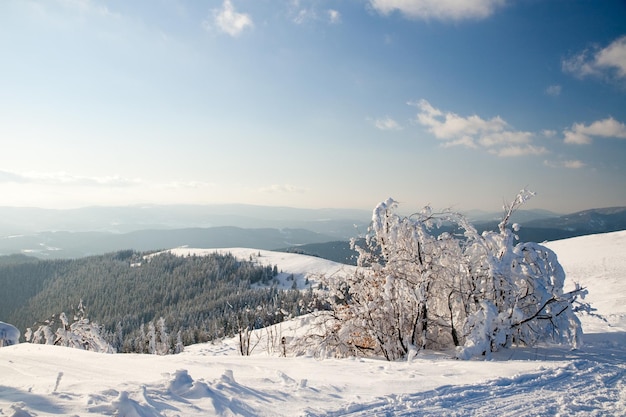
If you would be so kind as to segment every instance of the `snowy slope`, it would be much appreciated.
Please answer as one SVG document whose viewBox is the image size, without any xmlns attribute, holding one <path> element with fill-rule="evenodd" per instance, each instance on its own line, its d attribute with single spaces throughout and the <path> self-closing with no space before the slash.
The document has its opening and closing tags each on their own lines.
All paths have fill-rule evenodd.
<svg viewBox="0 0 626 417">
<path fill-rule="evenodd" d="M 596 308 L 598 313 L 606 317 L 610 323 L 621 322 L 622 326 L 626 326 L 626 231 L 584 236 L 546 243 L 546 246 L 556 252 L 560 262 L 563 266 L 567 277 L 566 289 L 573 288 L 573 282 L 578 282 L 584 287 L 589 288 L 589 293 L 585 300 L 589 302 Z M 587 332 L 591 330 L 588 325 Z"/>
<path fill-rule="evenodd" d="M 209 416 L 213 415 L 270 416 L 385 416 L 398 415 L 517 416 L 546 415 L 617 416 L 626 414 L 626 329 L 623 319 L 626 310 L 623 300 L 626 288 L 626 231 L 548 243 L 557 253 L 568 274 L 568 282 L 578 281 L 589 289 L 589 300 L 596 304 L 599 312 L 610 317 L 609 323 L 590 317 L 582 317 L 586 332 L 585 347 L 577 351 L 556 347 L 513 349 L 499 353 L 490 361 L 458 361 L 437 353 L 421 354 L 410 362 L 390 362 L 368 359 L 320 360 L 309 357 L 279 357 L 273 342 L 283 336 L 289 339 L 312 319 L 306 316 L 259 333 L 255 340 L 260 342 L 250 357 L 238 357 L 236 340 L 190 346 L 182 354 L 163 357 L 131 354 L 109 355 L 51 346 L 23 344 L 0 349 L 0 416 Z M 261 251 L 261 258 L 289 274 L 323 273 L 326 261 L 308 257 L 290 254 L 277 254 Z M 232 253 L 247 259 L 258 254 L 258 250 L 228 249 Z M 338 264 L 328 263 L 331 273 L 345 270 Z"/>
<path fill-rule="evenodd" d="M 292 282 L 287 280 L 292 274 L 296 281 L 298 288 L 306 288 L 305 282 L 307 278 L 310 284 L 314 285 L 318 280 L 321 275 L 330 276 L 341 276 L 342 274 L 351 273 L 355 270 L 355 267 L 338 263 L 318 257 L 296 254 L 254 249 L 244 248 L 210 249 L 199 249 L 182 247 L 173 249 L 167 251 L 179 256 L 185 256 L 194 255 L 201 256 L 205 254 L 218 252 L 221 253 L 229 253 L 238 258 L 244 260 L 250 260 L 264 266 L 277 266 L 280 273 L 278 277 L 282 286 L 286 288 L 291 287 Z"/>
</svg>

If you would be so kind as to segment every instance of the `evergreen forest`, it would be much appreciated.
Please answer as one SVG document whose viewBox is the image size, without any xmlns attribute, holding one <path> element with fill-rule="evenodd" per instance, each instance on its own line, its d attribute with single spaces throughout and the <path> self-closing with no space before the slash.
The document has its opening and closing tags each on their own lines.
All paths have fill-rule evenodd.
<svg viewBox="0 0 626 417">
<path fill-rule="evenodd" d="M 28 328 L 34 328 L 62 313 L 74 314 L 79 305 L 83 306 L 92 322 L 97 322 L 105 339 L 119 352 L 148 352 L 146 329 L 153 329 L 156 324 L 171 335 L 169 352 L 179 351 L 175 344 L 187 345 L 232 336 L 243 331 L 264 327 L 310 311 L 313 301 L 312 290 L 306 291 L 277 289 L 277 266 L 261 266 L 251 261 L 238 260 L 231 254 L 179 257 L 166 252 L 149 254 L 125 250 L 107 254 L 70 260 L 43 260 L 17 255 L 0 257 L 0 319 L 18 327 L 23 335 Z"/>
</svg>

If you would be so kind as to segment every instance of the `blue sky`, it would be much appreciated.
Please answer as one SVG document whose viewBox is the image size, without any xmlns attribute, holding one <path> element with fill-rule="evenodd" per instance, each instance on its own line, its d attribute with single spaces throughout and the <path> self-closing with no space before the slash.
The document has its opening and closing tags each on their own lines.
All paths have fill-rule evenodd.
<svg viewBox="0 0 626 417">
<path fill-rule="evenodd" d="M 314 208 L 327 207 L 371 208 L 391 195 L 409 211 L 428 204 L 438 208 L 498 210 L 524 186 L 538 193 L 528 206 L 566 212 L 626 204 L 626 5 L 623 1 L 453 0 L 228 0 L 206 1 L 5 0 L 0 3 L 0 50 L 3 56 L 0 83 L 0 205 L 50 207 L 54 208 L 152 203 L 241 203 Z"/>
</svg>

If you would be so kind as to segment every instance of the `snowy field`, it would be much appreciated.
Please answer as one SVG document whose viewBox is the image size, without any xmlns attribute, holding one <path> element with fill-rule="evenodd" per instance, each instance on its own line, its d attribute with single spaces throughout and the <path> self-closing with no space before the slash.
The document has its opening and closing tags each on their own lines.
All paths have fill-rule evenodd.
<svg viewBox="0 0 626 417">
<path fill-rule="evenodd" d="M 0 348 L 0 416 L 117 416 L 140 417 L 169 416 L 484 416 L 625 416 L 626 410 L 626 231 L 553 242 L 546 244 L 556 252 L 567 273 L 567 286 L 577 281 L 589 289 L 588 299 L 606 319 L 582 316 L 585 346 L 576 352 L 562 347 L 518 348 L 499 352 L 489 361 L 480 360 L 458 361 L 443 353 L 421 353 L 411 361 L 395 362 L 367 359 L 319 359 L 303 356 L 280 357 L 280 337 L 290 340 L 305 328 L 311 317 L 299 318 L 252 337 L 258 342 L 251 357 L 239 357 L 235 340 L 189 346 L 182 354 L 167 356 L 125 354 L 107 355 L 53 346 L 23 344 Z M 297 255 L 245 249 L 228 249 L 236 256 L 278 266 L 284 285 L 291 285 L 285 278 L 293 274 L 299 287 L 323 273 L 334 274 L 349 273 L 351 269 L 322 259 Z M 195 250 L 184 248 L 174 251 L 183 256 Z"/>
</svg>

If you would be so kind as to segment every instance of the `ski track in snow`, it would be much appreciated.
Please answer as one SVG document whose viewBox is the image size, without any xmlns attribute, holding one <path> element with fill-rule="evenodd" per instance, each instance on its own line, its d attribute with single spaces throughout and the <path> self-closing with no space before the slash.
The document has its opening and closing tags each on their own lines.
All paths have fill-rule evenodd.
<svg viewBox="0 0 626 417">
<path fill-rule="evenodd" d="M 261 342 L 251 357 L 238 357 L 236 339 L 190 346 L 180 355 L 163 356 L 126 354 L 110 355 L 52 346 L 23 344 L 0 348 L 0 417 L 68 416 L 116 416 L 139 417 L 210 416 L 305 416 L 312 417 L 369 416 L 626 416 L 626 303 L 622 302 L 626 293 L 626 231 L 549 243 L 567 270 L 569 283 L 576 280 L 590 289 L 589 298 L 606 320 L 586 315 L 580 316 L 585 331 L 583 348 L 574 351 L 561 347 L 516 348 L 495 353 L 490 360 L 455 361 L 443 353 L 422 353 L 410 362 L 389 362 L 373 359 L 316 359 L 309 357 L 280 358 Z M 298 273 L 302 281 L 310 267 L 318 275 L 328 266 L 334 274 L 341 270 L 318 259 L 305 258 L 300 265 L 294 256 L 254 250 L 235 250 L 237 255 L 249 258 L 251 253 L 261 254 L 259 261 L 278 264 L 285 274 Z M 283 324 L 276 331 L 291 338 L 310 322 L 305 316 Z M 264 332 L 258 340 L 269 342 Z"/>
<path fill-rule="evenodd" d="M 320 414 L 310 413 L 309 416 L 416 416 L 491 416 L 495 415 L 504 416 L 572 416 L 576 415 L 595 416 L 622 416 L 626 410 L 626 386 L 625 381 L 626 365 L 600 364 L 584 360 L 576 360 L 565 367 L 525 374 L 512 378 L 500 378 L 480 385 L 460 386 L 443 386 L 433 390 L 408 395 L 390 396 L 368 404 L 361 404 L 349 406 L 334 412 Z"/>
</svg>

